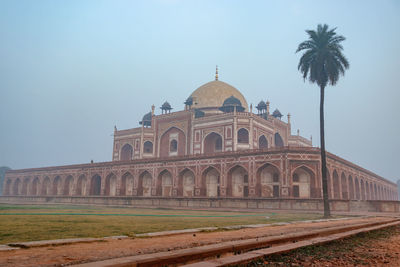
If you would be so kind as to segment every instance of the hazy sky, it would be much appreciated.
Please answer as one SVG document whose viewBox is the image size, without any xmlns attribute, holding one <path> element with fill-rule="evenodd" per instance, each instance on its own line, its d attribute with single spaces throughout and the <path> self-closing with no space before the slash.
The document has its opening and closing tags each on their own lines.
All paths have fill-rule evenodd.
<svg viewBox="0 0 400 267">
<path fill-rule="evenodd" d="M 15 169 L 91 162 L 111 161 L 114 124 L 120 129 L 136 127 L 144 114 L 150 111 L 152 103 L 158 108 L 167 99 L 176 110 L 183 110 L 183 102 L 196 88 L 214 78 L 215 65 L 220 65 L 220 79 L 238 88 L 250 103 L 256 104 L 261 100 L 270 99 L 272 111 L 278 107 L 283 114 L 292 113 L 292 134 L 299 128 L 302 135 L 308 138 L 313 135 L 314 145 L 319 145 L 319 91 L 317 86 L 303 81 L 297 67 L 300 55 L 295 53 L 298 44 L 307 38 L 304 29 L 315 29 L 318 23 L 326 23 L 345 36 L 344 53 L 350 61 L 350 68 L 337 86 L 326 88 L 326 144 L 329 151 L 387 178 L 394 181 L 400 178 L 398 171 L 400 144 L 400 81 L 400 1 L 277 1 L 183 1 L 176 0 L 130 1 L 10 1 L 0 0 L 0 164 Z"/>
</svg>

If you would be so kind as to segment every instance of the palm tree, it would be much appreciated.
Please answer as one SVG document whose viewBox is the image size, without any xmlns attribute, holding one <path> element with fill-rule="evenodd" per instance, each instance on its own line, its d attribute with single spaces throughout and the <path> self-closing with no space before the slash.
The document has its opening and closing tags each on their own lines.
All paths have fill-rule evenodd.
<svg viewBox="0 0 400 267">
<path fill-rule="evenodd" d="M 324 206 L 324 217 L 330 217 L 330 210 L 328 196 L 327 169 L 326 164 L 325 139 L 324 132 L 324 95 L 326 86 L 330 83 L 333 87 L 338 81 L 340 75 L 344 75 L 345 69 L 349 69 L 349 63 L 345 56 L 342 53 L 343 48 L 340 43 L 345 40 L 345 37 L 336 34 L 336 28 L 330 29 L 325 23 L 324 25 L 318 24 L 317 31 L 311 30 L 306 30 L 309 39 L 299 44 L 296 53 L 304 50 L 304 52 L 300 59 L 298 66 L 298 70 L 302 73 L 304 81 L 307 79 L 312 83 L 316 83 L 320 88 L 320 125 L 321 161 L 323 196 Z"/>
</svg>

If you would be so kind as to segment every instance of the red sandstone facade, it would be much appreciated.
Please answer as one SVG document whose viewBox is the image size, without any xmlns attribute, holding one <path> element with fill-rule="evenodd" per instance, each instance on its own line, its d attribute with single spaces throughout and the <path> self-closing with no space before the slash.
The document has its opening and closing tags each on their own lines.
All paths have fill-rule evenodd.
<svg viewBox="0 0 400 267">
<path fill-rule="evenodd" d="M 44 196 L 113 196 L 183 198 L 282 198 L 306 199 L 321 198 L 322 192 L 319 148 L 313 148 L 310 140 L 297 135 L 291 135 L 290 114 L 287 122 L 282 121 L 280 111 L 269 114 L 269 103 L 259 102 L 257 114 L 248 111 L 247 102 L 238 90 L 228 84 L 218 81 L 216 76 L 216 81 L 208 83 L 195 90 L 185 103 L 185 110 L 171 113 L 169 103 L 164 103 L 162 115 L 154 115 L 154 105 L 152 111 L 144 116 L 141 127 L 118 131 L 115 127 L 112 162 L 7 171 L 4 182 L 3 195 Z M 370 200 L 397 200 L 397 188 L 395 184 L 350 162 L 328 153 L 329 195 L 331 199 Z"/>
</svg>

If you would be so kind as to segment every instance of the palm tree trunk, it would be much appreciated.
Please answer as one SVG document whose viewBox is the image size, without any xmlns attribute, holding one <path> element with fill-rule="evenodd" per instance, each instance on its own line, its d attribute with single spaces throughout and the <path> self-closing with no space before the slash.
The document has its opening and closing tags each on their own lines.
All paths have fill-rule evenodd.
<svg viewBox="0 0 400 267">
<path fill-rule="evenodd" d="M 321 85 L 320 100 L 320 131 L 321 153 L 321 157 L 322 185 L 323 192 L 324 212 L 324 217 L 327 218 L 331 216 L 330 209 L 328 195 L 328 185 L 327 176 L 326 157 L 325 146 L 324 125 L 324 91 L 325 87 Z"/>
</svg>

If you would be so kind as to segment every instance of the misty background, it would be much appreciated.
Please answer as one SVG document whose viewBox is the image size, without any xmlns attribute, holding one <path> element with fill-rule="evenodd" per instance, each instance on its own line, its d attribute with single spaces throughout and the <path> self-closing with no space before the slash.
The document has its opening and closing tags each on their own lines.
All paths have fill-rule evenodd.
<svg viewBox="0 0 400 267">
<path fill-rule="evenodd" d="M 325 122 L 327 150 L 393 181 L 399 179 L 398 171 L 400 144 L 400 88 L 399 84 L 400 56 L 400 2 L 395 0 L 367 1 L 192 1 L 166 0 L 134 1 L 11 1 L 1 0 L 0 5 L 0 165 L 15 169 L 107 161 L 111 161 L 113 142 L 113 128 L 124 129 L 138 127 L 143 115 L 151 110 L 151 105 L 155 104 L 159 115 L 161 103 L 167 100 L 176 111 L 183 109 L 186 98 L 199 86 L 214 79 L 215 65 L 219 66 L 220 80 L 228 83 L 240 90 L 250 104 L 256 105 L 260 100 L 271 101 L 271 112 L 277 107 L 283 114 L 292 113 L 292 135 L 299 129 L 302 136 L 309 138 L 313 135 L 313 145 L 319 146 L 319 87 L 303 80 L 296 67 L 301 54 L 294 54 L 298 44 L 307 38 L 305 29 L 315 29 L 320 22 L 337 28 L 337 33 L 348 38 L 343 44 L 344 53 L 350 62 L 350 68 L 335 87 L 326 88 Z"/>
</svg>

